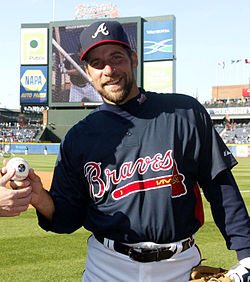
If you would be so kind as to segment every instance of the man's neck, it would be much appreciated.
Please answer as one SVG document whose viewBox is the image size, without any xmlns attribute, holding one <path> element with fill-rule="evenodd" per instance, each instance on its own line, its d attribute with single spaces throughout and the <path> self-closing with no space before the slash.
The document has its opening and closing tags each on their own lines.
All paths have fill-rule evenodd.
<svg viewBox="0 0 250 282">
<path fill-rule="evenodd" d="M 140 92 L 138 87 L 137 86 L 136 84 L 135 86 L 133 86 L 128 97 L 123 101 L 122 102 L 117 104 L 108 100 L 103 97 L 103 100 L 108 104 L 118 105 L 122 105 L 126 103 L 130 100 L 139 95 L 139 91 Z"/>
</svg>

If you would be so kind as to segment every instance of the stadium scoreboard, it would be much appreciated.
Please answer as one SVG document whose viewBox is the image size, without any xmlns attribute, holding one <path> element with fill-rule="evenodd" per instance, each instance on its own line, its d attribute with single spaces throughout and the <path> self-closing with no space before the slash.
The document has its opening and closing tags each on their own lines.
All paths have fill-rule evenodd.
<svg viewBox="0 0 250 282">
<path fill-rule="evenodd" d="M 70 78 L 65 71 L 65 65 L 69 63 L 64 54 L 72 56 L 77 53 L 80 44 L 79 37 L 80 33 L 89 25 L 96 20 L 75 20 L 71 21 L 59 21 L 42 24 L 34 24 L 30 23 L 21 25 L 21 49 L 20 72 L 20 103 L 22 107 L 33 106 L 49 107 L 49 109 L 93 107 L 99 105 L 101 100 L 97 95 L 89 96 L 87 101 L 82 100 L 71 102 L 69 98 L 70 87 L 71 83 Z M 138 85 L 152 91 L 165 92 L 171 93 L 175 91 L 175 60 L 176 56 L 175 25 L 175 18 L 172 14 L 167 16 L 145 18 L 139 17 L 129 17 L 104 20 L 118 20 L 123 26 L 128 35 L 129 41 L 133 49 L 137 51 L 139 62 L 136 73 L 136 77 Z M 63 49 L 64 53 L 59 50 Z"/>
</svg>

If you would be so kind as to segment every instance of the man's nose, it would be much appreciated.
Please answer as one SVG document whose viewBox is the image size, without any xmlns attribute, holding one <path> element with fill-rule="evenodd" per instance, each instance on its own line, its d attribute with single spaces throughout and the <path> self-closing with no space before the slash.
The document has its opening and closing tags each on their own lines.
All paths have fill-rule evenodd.
<svg viewBox="0 0 250 282">
<path fill-rule="evenodd" d="M 106 64 L 103 71 L 104 71 L 104 74 L 109 76 L 113 74 L 115 70 L 115 67 L 110 64 Z"/>
</svg>

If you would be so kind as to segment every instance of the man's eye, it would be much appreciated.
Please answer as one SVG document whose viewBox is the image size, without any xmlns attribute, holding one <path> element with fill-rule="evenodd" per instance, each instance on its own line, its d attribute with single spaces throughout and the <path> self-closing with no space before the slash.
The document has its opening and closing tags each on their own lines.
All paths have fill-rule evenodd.
<svg viewBox="0 0 250 282">
<path fill-rule="evenodd" d="M 104 65 L 103 62 L 99 61 L 92 61 L 94 62 L 90 62 L 90 65 L 94 68 L 99 69 L 103 68 Z"/>
<path fill-rule="evenodd" d="M 124 57 L 120 55 L 115 55 L 111 57 L 106 61 L 100 60 L 94 60 L 89 62 L 89 65 L 94 68 L 97 69 L 102 69 L 107 65 L 113 66 L 114 65 L 118 65 L 122 63 L 124 59 Z"/>
<path fill-rule="evenodd" d="M 116 64 L 122 62 L 123 58 L 124 57 L 120 56 L 116 55 L 118 56 L 113 56 L 111 61 L 113 61 L 111 62 Z"/>
</svg>

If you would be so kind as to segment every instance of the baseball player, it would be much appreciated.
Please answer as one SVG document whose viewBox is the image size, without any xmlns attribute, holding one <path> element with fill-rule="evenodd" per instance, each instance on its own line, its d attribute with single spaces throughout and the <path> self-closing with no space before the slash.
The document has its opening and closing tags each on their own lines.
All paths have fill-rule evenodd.
<svg viewBox="0 0 250 282">
<path fill-rule="evenodd" d="M 88 240 L 88 253 L 82 281 L 147 281 L 188 282 L 192 268 L 200 263 L 201 257 L 195 242 L 195 235 L 203 224 L 204 220 L 200 187 L 210 204 L 214 219 L 229 249 L 236 251 L 239 263 L 229 271 L 228 275 L 240 277 L 241 281 L 249 281 L 250 255 L 250 228 L 249 215 L 231 171 L 237 162 L 214 128 L 207 112 L 199 102 L 190 96 L 179 94 L 158 94 L 146 91 L 137 87 L 133 71 L 137 66 L 137 55 L 130 47 L 127 36 L 118 21 L 103 21 L 94 23 L 82 32 L 80 39 L 82 46 L 81 60 L 85 62 L 84 68 L 88 76 L 103 99 L 104 103 L 69 130 L 61 144 L 59 156 L 55 167 L 53 181 L 49 193 L 44 189 L 38 176 L 31 170 L 28 178 L 33 190 L 32 203 L 37 210 L 40 227 L 46 230 L 61 233 L 70 233 L 82 227 L 94 233 Z"/>
<path fill-rule="evenodd" d="M 66 72 L 69 75 L 71 84 L 69 96 L 69 102 L 86 102 L 88 101 L 101 102 L 102 100 L 100 95 L 95 89 L 74 67 L 69 61 L 65 60 L 65 64 L 64 64 Z M 80 46 L 76 54 L 71 54 L 71 58 L 82 67 L 83 65 L 79 58 L 81 53 L 81 48 Z"/>
</svg>

